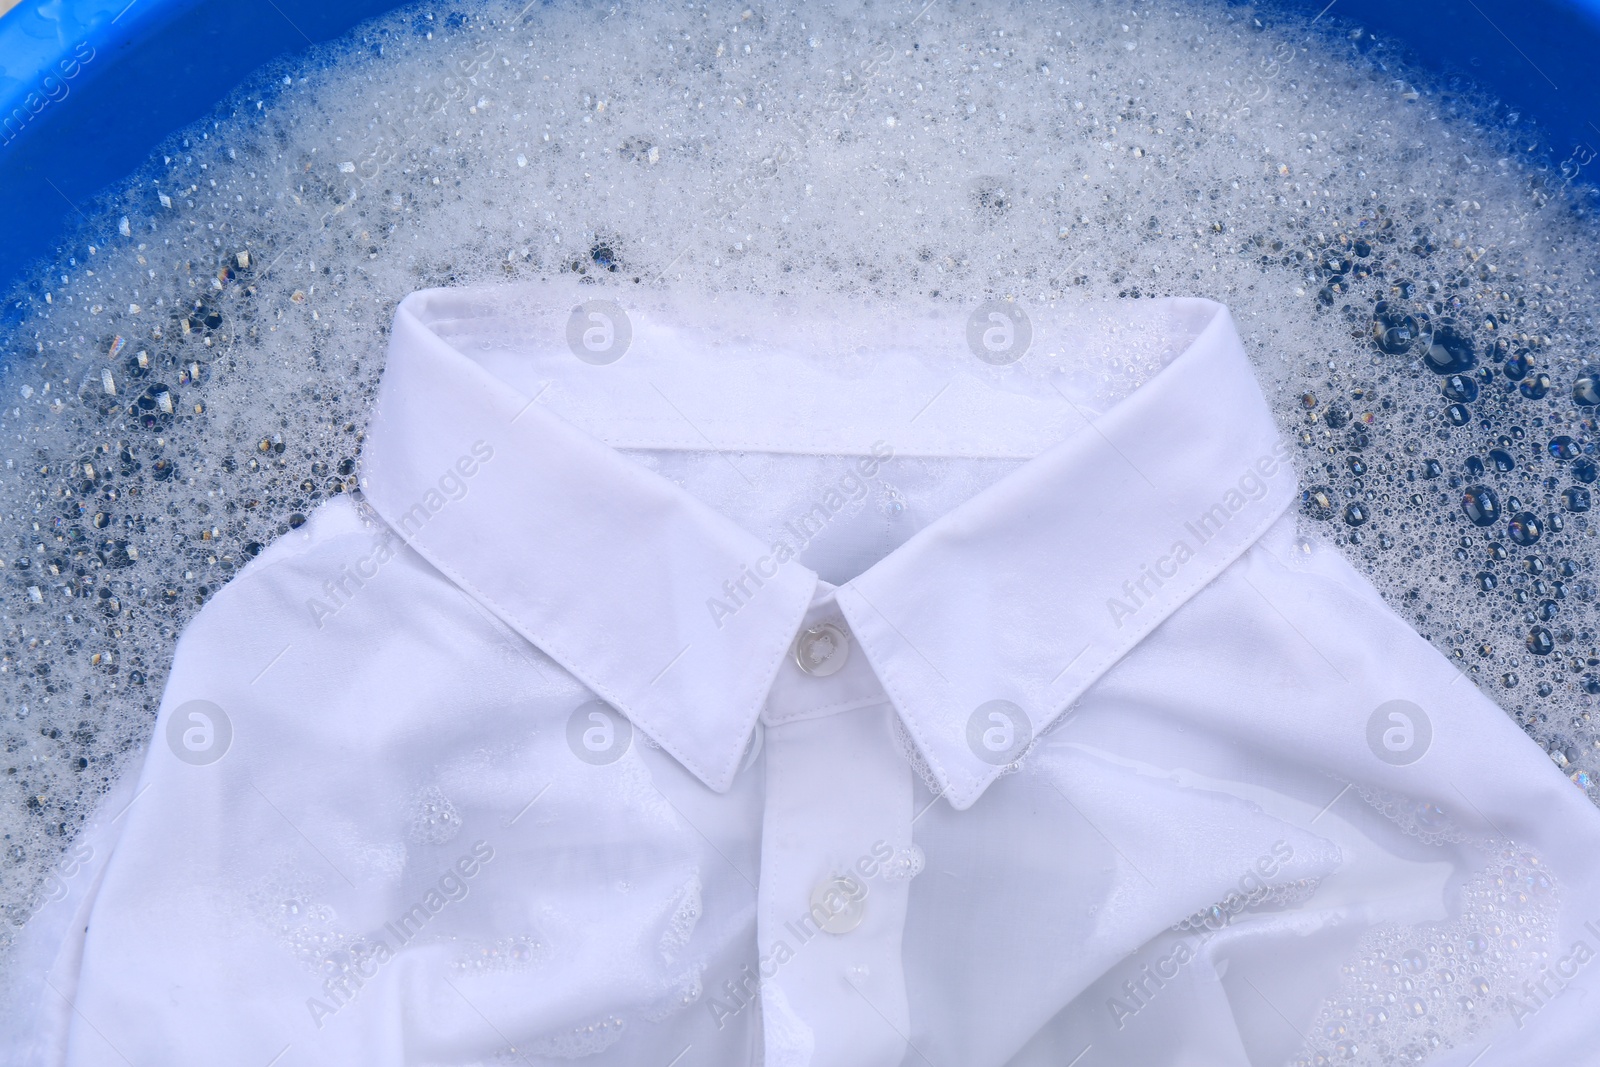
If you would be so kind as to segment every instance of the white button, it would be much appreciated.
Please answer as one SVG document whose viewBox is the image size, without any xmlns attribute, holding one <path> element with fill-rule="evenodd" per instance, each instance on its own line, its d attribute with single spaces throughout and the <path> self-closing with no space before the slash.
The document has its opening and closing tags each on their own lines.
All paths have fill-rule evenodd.
<svg viewBox="0 0 1600 1067">
<path fill-rule="evenodd" d="M 867 887 L 863 881 L 847 875 L 830 878 L 817 885 L 811 893 L 810 910 L 811 916 L 821 930 L 833 934 L 845 934 L 857 928 L 864 918 Z"/>
<path fill-rule="evenodd" d="M 810 675 L 821 677 L 832 675 L 844 667 L 849 655 L 850 641 L 848 633 L 841 625 L 831 622 L 825 622 L 801 632 L 794 645 L 794 658 L 800 669 Z"/>
</svg>

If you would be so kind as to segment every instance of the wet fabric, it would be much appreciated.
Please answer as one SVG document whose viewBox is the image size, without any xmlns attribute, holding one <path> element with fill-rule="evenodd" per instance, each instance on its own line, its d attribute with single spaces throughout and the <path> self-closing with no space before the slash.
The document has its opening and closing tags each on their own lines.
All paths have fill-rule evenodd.
<svg viewBox="0 0 1600 1067">
<path fill-rule="evenodd" d="M 332 498 L 221 589 L 183 635 L 142 768 L 124 778 L 71 849 L 82 869 L 24 931 L 14 960 L 7 1062 L 42 1064 L 761 1064 L 802 1066 L 1505 1064 L 1585 1056 L 1600 1032 L 1591 997 L 1600 947 L 1600 813 L 1475 685 L 1396 616 L 1332 548 L 1297 532 L 1295 464 L 1325 460 L 1278 435 L 1227 310 L 1206 300 L 966 309 L 698 297 L 544 285 L 414 294 L 400 305 L 361 465 L 361 496 Z"/>
</svg>

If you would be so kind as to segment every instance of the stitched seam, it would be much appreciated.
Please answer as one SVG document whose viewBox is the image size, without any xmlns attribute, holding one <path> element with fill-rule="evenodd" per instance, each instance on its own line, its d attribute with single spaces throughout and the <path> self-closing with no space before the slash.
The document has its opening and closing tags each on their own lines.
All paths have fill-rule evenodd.
<svg viewBox="0 0 1600 1067">
<path fill-rule="evenodd" d="M 795 712 L 767 719 L 768 725 L 781 725 L 797 721 L 806 721 L 824 717 L 829 715 L 885 703 L 884 697 L 868 697 L 837 701 L 802 711 Z"/>
<path fill-rule="evenodd" d="M 787 443 L 771 438 L 761 438 L 725 445 L 722 451 L 763 452 L 780 455 L 802 455 L 822 457 L 843 456 L 862 458 L 874 455 L 866 445 L 859 450 Z M 1023 452 L 960 451 L 952 448 L 935 451 L 903 451 L 897 448 L 893 457 L 960 459 L 987 461 L 1026 461 L 1034 459 L 1065 439 L 1053 437 L 1037 449 Z M 714 451 L 700 438 L 686 434 L 681 443 L 644 445 L 636 444 L 610 444 L 604 436 L 556 409 L 550 408 L 565 422 L 610 448 L 620 451 L 690 451 L 710 454 Z M 660 427 L 678 428 L 682 419 L 661 417 L 613 415 L 608 413 L 604 417 L 606 425 L 653 428 Z M 712 429 L 737 431 L 746 428 L 742 422 L 701 419 L 696 424 Z"/>
<path fill-rule="evenodd" d="M 900 716 L 931 768 L 945 785 L 947 795 L 954 792 L 950 774 L 924 737 L 915 716 L 901 712 Z M 914 703 L 908 701 L 900 685 L 890 657 L 874 657 L 869 654 L 869 661 L 873 665 L 881 683 L 895 705 L 897 712 L 902 708 L 911 709 Z M 855 590 L 853 582 L 843 587 L 851 590 L 874 615 L 882 615 L 866 598 Z M 858 636 L 865 652 L 871 645 L 867 637 L 861 635 L 857 626 Z M 964 791 L 957 795 L 957 799 L 964 799 L 966 795 Z M 881 658 L 883 665 L 880 669 L 878 663 Z"/>
<path fill-rule="evenodd" d="M 752 725 L 759 720 L 762 708 L 765 704 L 777 672 L 783 660 L 794 640 L 815 596 L 816 583 L 813 581 L 804 601 L 800 606 L 799 613 L 783 631 L 789 634 L 781 644 L 777 645 L 775 652 L 764 674 L 764 683 L 761 687 L 756 698 L 753 710 Z M 741 752 L 734 752 L 735 761 L 742 753 L 743 739 L 737 739 Z"/>
<path fill-rule="evenodd" d="M 840 456 L 865 457 L 873 454 L 869 450 L 851 451 L 808 445 L 785 444 L 771 439 L 762 439 L 729 446 L 724 451 L 760 451 L 788 455 Z M 487 372 L 480 362 L 458 349 L 455 336 L 447 336 L 438 328 L 454 324 L 500 321 L 501 316 L 464 316 L 445 319 L 432 318 L 424 320 L 410 309 L 406 309 L 417 325 L 460 356 Z M 1035 451 L 1012 453 L 994 453 L 983 451 L 895 452 L 896 457 L 902 455 L 924 458 L 991 460 L 1031 460 L 1058 443 L 1053 439 Z M 562 414 L 564 420 L 612 449 L 647 450 L 654 449 L 710 453 L 704 441 L 686 435 L 680 444 L 656 445 L 632 445 L 612 444 Z M 680 419 L 663 416 L 641 416 L 611 415 L 604 416 L 609 424 L 651 427 L 667 426 L 676 429 Z M 749 425 L 742 420 L 722 420 L 711 417 L 698 420 L 701 425 L 717 429 L 745 430 Z M 504 315 L 508 330 L 516 330 L 519 317 Z"/>
</svg>

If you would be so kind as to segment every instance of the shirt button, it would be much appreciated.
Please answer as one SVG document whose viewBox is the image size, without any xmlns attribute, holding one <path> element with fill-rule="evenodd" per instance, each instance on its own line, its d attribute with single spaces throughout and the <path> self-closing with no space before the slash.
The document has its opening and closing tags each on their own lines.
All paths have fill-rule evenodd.
<svg viewBox="0 0 1600 1067">
<path fill-rule="evenodd" d="M 811 893 L 810 914 L 820 929 L 831 934 L 845 934 L 857 928 L 864 918 L 866 887 L 864 883 L 850 876 L 836 876 L 819 883 Z"/>
<path fill-rule="evenodd" d="M 813 676 L 822 677 L 834 674 L 844 666 L 849 656 L 850 638 L 843 626 L 832 622 L 824 622 L 800 633 L 794 644 L 794 658 L 801 671 Z"/>
</svg>

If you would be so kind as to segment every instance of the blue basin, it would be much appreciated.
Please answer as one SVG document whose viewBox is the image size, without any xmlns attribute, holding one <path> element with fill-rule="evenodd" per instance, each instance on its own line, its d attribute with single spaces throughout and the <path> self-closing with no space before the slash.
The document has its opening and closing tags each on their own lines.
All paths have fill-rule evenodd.
<svg viewBox="0 0 1600 1067">
<path fill-rule="evenodd" d="M 384 0 L 213 0 L 24 0 L 0 15 L 0 290 L 10 290 L 28 264 L 57 246 L 102 189 L 132 171 L 162 138 L 207 113 L 250 72 L 263 64 L 337 37 L 361 21 L 396 6 Z M 1422 0 L 1399 4 L 1390 0 L 1282 0 L 1254 9 L 1264 21 L 1283 14 L 1318 15 L 1318 32 L 1346 33 L 1355 25 L 1373 33 L 1387 54 L 1397 52 L 1448 86 L 1465 77 L 1499 98 L 1527 141 L 1577 172 L 1578 180 L 1591 180 L 1600 163 L 1589 163 L 1600 151 L 1600 83 L 1591 74 L 1600 49 L 1600 0 Z M 380 36 L 356 42 L 356 46 L 382 51 Z"/>
</svg>

